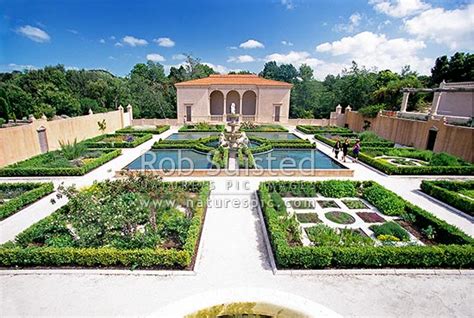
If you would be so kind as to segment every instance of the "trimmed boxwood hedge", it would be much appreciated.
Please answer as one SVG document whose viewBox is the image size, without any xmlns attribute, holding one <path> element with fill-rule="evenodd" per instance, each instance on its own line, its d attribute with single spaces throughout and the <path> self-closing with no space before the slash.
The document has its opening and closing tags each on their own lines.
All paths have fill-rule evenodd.
<svg viewBox="0 0 474 318">
<path fill-rule="evenodd" d="M 462 196 L 456 192 L 464 189 L 474 190 L 474 181 L 433 181 L 423 180 L 420 187 L 423 192 L 427 194 L 472 216 L 474 216 L 474 200 Z"/>
<path fill-rule="evenodd" d="M 21 188 L 28 189 L 27 191 L 14 198 L 11 199 L 0 205 L 0 221 L 10 216 L 24 208 L 26 206 L 53 192 L 54 188 L 52 181 L 45 183 L 10 183 L 0 184 L 0 190 L 7 190 L 17 188 Z"/>
<path fill-rule="evenodd" d="M 84 141 L 84 144 L 89 148 L 133 148 L 153 138 L 152 134 L 132 134 L 135 139 L 131 142 L 121 141 L 123 142 L 102 142 L 102 140 L 108 137 L 112 137 L 118 135 L 125 135 L 123 134 L 106 134 L 89 139 Z"/>
<path fill-rule="evenodd" d="M 241 126 L 239 131 L 246 132 L 288 132 L 288 129 L 280 125 L 276 124 L 258 124 L 254 126 L 256 127 L 245 127 Z"/>
<path fill-rule="evenodd" d="M 402 268 L 474 268 L 474 240 L 457 228 L 437 218 L 428 212 L 402 199 L 392 192 L 383 188 L 388 196 L 396 198 L 404 203 L 404 212 L 415 216 L 414 226 L 421 228 L 432 226 L 437 234 L 435 240 L 440 245 L 428 246 L 406 246 L 402 247 L 390 246 L 341 247 L 316 246 L 290 246 L 287 240 L 287 231 L 272 201 L 271 193 L 275 191 L 295 196 L 313 197 L 325 187 L 325 182 L 313 182 L 269 181 L 260 183 L 258 194 L 266 226 L 278 268 L 299 269 L 348 268 L 381 268 L 385 267 Z M 347 187 L 346 191 L 341 183 L 352 183 L 353 187 L 364 193 L 374 186 L 381 187 L 374 182 L 340 181 L 341 196 L 347 191 L 353 192 Z M 378 208 L 378 201 L 372 203 Z"/>
<path fill-rule="evenodd" d="M 188 187 L 196 188 L 196 186 L 200 186 L 199 198 L 206 204 L 197 206 L 189 227 L 187 238 L 181 250 L 157 248 L 158 249 L 120 249 L 104 247 L 96 248 L 73 248 L 69 247 L 65 248 L 47 247 L 29 247 L 25 248 L 13 246 L 10 242 L 0 247 L 0 267 L 15 267 L 48 266 L 55 267 L 59 266 L 100 267 L 123 267 L 146 268 L 181 269 L 190 268 L 193 262 L 193 258 L 196 254 L 207 207 L 207 201 L 209 196 L 210 186 L 209 182 L 172 182 L 177 185 L 182 184 Z"/>
<path fill-rule="evenodd" d="M 36 167 L 17 167 L 17 163 L 0 169 L 0 176 L 80 176 L 85 174 L 96 168 L 117 157 L 121 154 L 121 149 L 99 149 L 105 153 L 94 160 L 87 163 L 80 167 L 64 167 L 58 168 Z"/>
<path fill-rule="evenodd" d="M 474 165 L 458 166 L 397 166 L 389 163 L 381 159 L 377 159 L 366 153 L 370 151 L 383 151 L 388 148 L 362 148 L 362 151 L 359 155 L 359 160 L 389 175 L 474 175 Z M 418 150 L 412 150 L 415 152 Z"/>
<path fill-rule="evenodd" d="M 170 125 L 158 125 L 157 124 L 156 129 L 134 129 L 133 127 L 129 126 L 116 131 L 115 133 L 118 134 L 131 134 L 135 135 L 156 134 L 160 134 L 170 129 Z"/>
<path fill-rule="evenodd" d="M 255 154 L 268 151 L 274 148 L 278 148 L 311 149 L 316 149 L 316 144 L 304 139 L 277 140 L 274 140 L 260 137 L 248 136 L 249 140 L 256 142 L 260 144 L 258 147 L 250 148 L 250 151 Z"/>
</svg>

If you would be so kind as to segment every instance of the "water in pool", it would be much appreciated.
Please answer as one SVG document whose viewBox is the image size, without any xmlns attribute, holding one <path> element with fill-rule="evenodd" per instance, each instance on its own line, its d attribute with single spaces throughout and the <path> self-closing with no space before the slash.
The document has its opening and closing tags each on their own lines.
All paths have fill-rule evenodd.
<svg viewBox="0 0 474 318">
<path fill-rule="evenodd" d="M 284 132 L 249 132 L 248 131 L 247 136 L 251 136 L 276 140 L 285 140 L 300 139 L 299 137 L 292 133 Z"/>
<path fill-rule="evenodd" d="M 163 170 L 174 170 L 178 169 L 182 170 L 193 169 L 211 169 L 212 165 L 211 162 L 211 158 L 206 155 L 208 154 L 201 153 L 194 150 L 184 149 L 162 149 L 158 150 L 150 150 L 136 159 L 125 168 L 132 170 L 156 169 Z"/>
<path fill-rule="evenodd" d="M 274 149 L 268 152 L 258 154 L 254 154 L 255 163 L 258 168 L 263 169 L 342 169 L 346 168 L 325 154 L 318 150 L 314 149 Z"/>
<path fill-rule="evenodd" d="M 174 133 L 165 139 L 168 140 L 195 140 L 201 138 L 206 138 L 212 136 L 217 136 L 220 134 L 216 132 L 177 132 L 179 133 Z"/>
<path fill-rule="evenodd" d="M 219 142 L 220 141 L 217 140 L 213 141 L 206 143 L 207 146 L 217 148 L 219 144 Z M 250 147 L 248 148 L 254 148 L 260 146 L 260 144 L 259 143 L 254 141 L 250 141 L 248 146 Z"/>
</svg>

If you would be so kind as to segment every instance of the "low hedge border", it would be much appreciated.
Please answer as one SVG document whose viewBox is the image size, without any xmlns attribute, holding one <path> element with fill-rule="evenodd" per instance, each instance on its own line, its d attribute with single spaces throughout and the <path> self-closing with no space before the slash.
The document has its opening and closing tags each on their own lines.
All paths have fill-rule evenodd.
<svg viewBox="0 0 474 318">
<path fill-rule="evenodd" d="M 255 154 L 268 151 L 275 148 L 281 148 L 304 149 L 315 149 L 316 145 L 307 140 L 302 139 L 280 140 L 273 140 L 259 137 L 249 136 L 249 140 L 257 142 L 260 144 L 258 147 L 250 148 L 250 153 Z"/>
<path fill-rule="evenodd" d="M 160 134 L 170 129 L 170 125 L 158 125 L 157 124 L 156 129 L 144 129 L 142 130 L 138 129 L 134 129 L 131 127 L 126 127 L 116 131 L 115 133 L 118 134 L 130 134 L 135 135 L 156 134 Z"/>
<path fill-rule="evenodd" d="M 363 152 L 365 151 L 381 149 L 379 148 L 362 148 L 362 151 L 359 155 L 359 160 L 389 175 L 474 175 L 474 165 L 466 166 L 408 166 L 404 167 L 400 166 L 396 166 L 385 161 L 380 159 L 376 159 L 369 155 Z"/>
<path fill-rule="evenodd" d="M 198 151 L 207 153 L 212 151 L 216 149 L 215 147 L 211 147 L 206 145 L 207 143 L 219 140 L 219 136 L 210 136 L 208 137 L 202 138 L 194 140 L 168 140 L 166 139 L 157 141 L 153 144 L 152 149 L 194 149 Z"/>
<path fill-rule="evenodd" d="M 246 147 L 247 148 L 239 148 L 238 153 L 238 162 L 239 168 L 244 168 L 251 169 L 255 168 L 255 161 L 253 155 L 253 154 L 250 148 Z"/>
<path fill-rule="evenodd" d="M 474 216 L 474 200 L 469 199 L 460 195 L 456 192 L 462 189 L 474 189 L 474 181 L 433 181 L 423 180 L 420 186 L 421 190 L 425 193 L 457 209 L 471 216 Z"/>
<path fill-rule="evenodd" d="M 385 148 L 383 147 L 391 148 L 394 146 L 394 142 L 363 142 L 362 140 L 361 144 L 362 150 L 364 147 L 375 148 Z M 333 140 L 325 137 L 324 136 L 319 134 L 315 134 L 314 137 L 318 140 L 323 142 L 333 147 L 336 143 L 337 142 Z M 353 134 L 341 134 L 341 137 L 350 137 L 348 136 Z M 356 142 L 350 142 L 350 146 L 352 147 L 355 143 Z M 341 142 L 343 141 L 342 139 Z"/>
<path fill-rule="evenodd" d="M 104 247 L 98 248 L 80 248 L 26 247 L 28 248 L 16 247 L 0 246 L 0 267 L 26 267 L 39 266 L 43 267 L 47 266 L 58 267 L 62 266 L 97 267 L 121 267 L 144 268 L 177 269 L 186 269 L 192 266 L 198 247 L 204 221 L 210 189 L 209 182 L 174 182 L 177 184 L 182 183 L 195 185 L 201 183 L 201 188 L 199 194 L 199 198 L 207 203 L 197 207 L 193 216 L 188 232 L 187 238 L 182 250 L 172 249 L 142 249 L 124 250 Z"/>
<path fill-rule="evenodd" d="M 275 182 L 262 182 L 259 187 L 258 194 L 271 245 L 275 256 L 276 263 L 279 268 L 292 269 L 354 268 L 381 268 L 385 267 L 400 268 L 474 268 L 474 240 L 458 229 L 437 218 L 428 212 L 404 200 L 385 188 L 386 193 L 396 197 L 404 203 L 404 213 L 411 213 L 415 215 L 417 227 L 431 225 L 436 231 L 439 243 L 448 245 L 424 246 L 413 246 L 397 247 L 393 246 L 365 247 L 332 247 L 322 246 L 316 247 L 290 246 L 287 240 L 286 230 L 282 225 L 281 215 L 274 207 L 271 200 L 271 191 L 279 190 L 292 192 L 297 191 L 298 196 L 312 196 L 320 190 L 327 181 L 317 182 L 304 182 L 279 181 Z M 363 190 L 372 186 L 380 186 L 374 182 L 339 181 L 343 183 L 351 183 L 355 188 Z M 350 188 L 344 189 L 335 185 L 334 180 L 330 180 L 340 195 L 344 195 Z"/>
<path fill-rule="evenodd" d="M 81 167 L 75 167 L 53 168 L 41 167 L 21 168 L 17 168 L 15 164 L 0 169 L 0 176 L 82 176 L 96 168 L 121 155 L 121 149 L 100 149 L 101 151 L 105 151 L 103 155 L 90 162 L 86 164 Z"/>
<path fill-rule="evenodd" d="M 23 193 L 17 197 L 11 199 L 0 206 L 0 221 L 14 214 L 22 209 L 28 205 L 53 192 L 54 188 L 52 181 L 45 183 L 12 183 L 0 184 L 0 190 L 9 189 L 20 187 L 25 187 L 30 189 L 27 192 Z"/>
<path fill-rule="evenodd" d="M 273 127 L 266 126 L 264 123 L 262 128 L 258 126 L 254 128 L 245 128 L 241 127 L 240 130 L 240 131 L 245 132 L 288 132 L 288 129 L 280 125 L 270 125 Z"/>
<path fill-rule="evenodd" d="M 327 133 L 353 133 L 351 129 L 341 127 L 331 126 L 323 126 L 303 125 L 298 125 L 297 124 L 296 129 L 306 134 Z"/>
<path fill-rule="evenodd" d="M 85 145 L 89 148 L 133 148 L 153 138 L 153 134 L 132 134 L 136 139 L 131 142 L 100 142 L 105 138 L 110 137 L 116 135 L 124 135 L 122 134 L 106 134 L 108 135 L 103 135 L 92 138 L 84 141 Z"/>
<path fill-rule="evenodd" d="M 187 125 L 183 125 L 185 126 L 180 127 L 178 131 L 179 132 L 224 132 L 225 129 L 225 125 L 214 125 L 215 128 L 205 129 L 193 128 L 189 128 L 189 126 Z M 194 125 L 193 126 L 194 128 Z"/>
</svg>

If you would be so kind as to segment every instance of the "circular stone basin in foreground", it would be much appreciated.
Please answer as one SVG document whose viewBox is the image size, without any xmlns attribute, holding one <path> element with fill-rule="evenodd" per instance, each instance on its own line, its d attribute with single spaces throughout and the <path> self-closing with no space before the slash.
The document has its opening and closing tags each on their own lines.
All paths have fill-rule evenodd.
<svg viewBox="0 0 474 318">
<path fill-rule="evenodd" d="M 335 223 L 342 224 L 351 224 L 355 222 L 355 218 L 349 214 L 345 212 L 337 211 L 333 211 L 325 213 L 325 217 L 329 220 Z"/>
</svg>

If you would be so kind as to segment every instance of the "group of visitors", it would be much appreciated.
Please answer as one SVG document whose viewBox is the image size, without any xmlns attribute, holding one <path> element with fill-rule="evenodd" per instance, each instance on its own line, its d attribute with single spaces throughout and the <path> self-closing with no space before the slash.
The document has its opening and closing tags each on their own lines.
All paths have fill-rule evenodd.
<svg viewBox="0 0 474 318">
<path fill-rule="evenodd" d="M 333 148 L 333 152 L 335 153 L 335 158 L 339 160 L 339 154 L 342 149 L 342 158 L 343 162 L 346 162 L 346 158 L 348 154 L 349 148 L 350 147 L 349 140 L 347 137 L 342 143 L 338 138 Z M 353 162 L 356 163 L 358 162 L 358 158 L 361 148 L 360 141 L 361 140 L 357 139 L 352 149 Z"/>
</svg>

